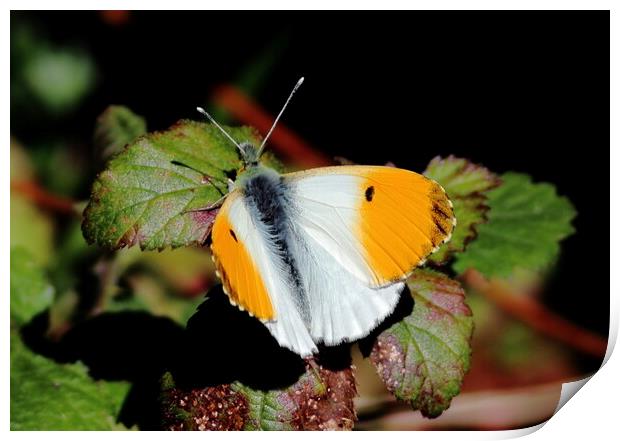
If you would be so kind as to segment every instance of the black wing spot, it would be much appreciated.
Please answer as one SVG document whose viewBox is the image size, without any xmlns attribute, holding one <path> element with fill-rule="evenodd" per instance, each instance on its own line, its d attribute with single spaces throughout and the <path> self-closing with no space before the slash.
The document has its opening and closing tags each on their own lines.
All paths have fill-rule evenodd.
<svg viewBox="0 0 620 441">
<path fill-rule="evenodd" d="M 238 242 L 236 235 L 232 229 L 229 230 L 230 234 L 235 241 L 236 242 Z"/>
<path fill-rule="evenodd" d="M 365 197 L 368 202 L 371 202 L 374 196 L 375 191 L 374 186 L 370 186 L 366 189 L 365 193 Z"/>
</svg>

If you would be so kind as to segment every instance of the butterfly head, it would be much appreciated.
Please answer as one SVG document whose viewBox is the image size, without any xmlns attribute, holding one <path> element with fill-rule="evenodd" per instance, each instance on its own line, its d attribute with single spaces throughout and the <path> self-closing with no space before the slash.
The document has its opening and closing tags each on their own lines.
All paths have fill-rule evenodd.
<svg viewBox="0 0 620 441">
<path fill-rule="evenodd" d="M 249 141 L 245 141 L 238 144 L 242 160 L 243 160 L 244 168 L 254 167 L 258 165 L 261 153 L 260 149 Z"/>
</svg>

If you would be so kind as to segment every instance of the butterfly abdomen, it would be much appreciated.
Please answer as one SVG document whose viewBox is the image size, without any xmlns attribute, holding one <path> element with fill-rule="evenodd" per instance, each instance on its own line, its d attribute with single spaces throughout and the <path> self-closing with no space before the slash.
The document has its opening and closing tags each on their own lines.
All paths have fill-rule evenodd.
<svg viewBox="0 0 620 441">
<path fill-rule="evenodd" d="M 266 170 L 246 180 L 243 185 L 244 201 L 249 211 L 255 213 L 256 227 L 279 260 L 280 266 L 287 275 L 289 280 L 294 300 L 302 317 L 308 325 L 310 321 L 310 314 L 307 296 L 298 266 L 297 260 L 291 247 L 293 238 L 292 237 L 291 218 L 289 210 L 292 205 L 289 199 L 290 193 L 280 175 L 271 170 Z"/>
</svg>

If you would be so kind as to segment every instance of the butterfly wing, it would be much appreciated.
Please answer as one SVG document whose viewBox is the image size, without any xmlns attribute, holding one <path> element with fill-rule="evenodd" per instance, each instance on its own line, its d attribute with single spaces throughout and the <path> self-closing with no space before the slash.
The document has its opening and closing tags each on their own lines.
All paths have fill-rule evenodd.
<svg viewBox="0 0 620 441">
<path fill-rule="evenodd" d="M 217 214 L 212 231 L 212 253 L 218 274 L 222 281 L 224 289 L 232 303 L 256 317 L 262 320 L 280 344 L 302 355 L 308 355 L 317 350 L 291 297 L 291 288 L 286 279 L 281 261 L 261 230 L 261 226 L 244 203 L 243 196 L 239 190 L 234 190 L 229 195 Z"/>
<path fill-rule="evenodd" d="M 218 274 L 222 281 L 224 289 L 233 303 L 260 319 L 272 321 L 275 317 L 275 312 L 264 280 L 257 262 L 257 255 L 250 252 L 253 247 L 252 231 L 249 227 L 250 221 L 248 214 L 243 205 L 239 192 L 233 192 L 227 198 L 217 215 L 212 230 L 212 243 L 211 247 Z"/>
<path fill-rule="evenodd" d="M 417 265 L 422 264 L 427 256 L 450 238 L 456 221 L 451 203 L 442 187 L 435 182 L 419 174 L 406 170 L 391 167 L 371 166 L 339 166 L 321 168 L 284 175 L 284 182 L 291 190 L 298 214 L 297 219 L 300 228 L 335 259 L 344 268 L 370 287 L 384 287 L 405 279 Z"/>
</svg>

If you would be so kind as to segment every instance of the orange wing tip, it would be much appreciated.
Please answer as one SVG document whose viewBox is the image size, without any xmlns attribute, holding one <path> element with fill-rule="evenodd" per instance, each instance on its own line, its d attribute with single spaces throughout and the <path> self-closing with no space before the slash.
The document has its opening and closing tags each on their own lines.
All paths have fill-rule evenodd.
<svg viewBox="0 0 620 441">
<path fill-rule="evenodd" d="M 452 234 L 457 224 L 457 219 L 454 215 L 454 211 L 451 211 L 453 215 L 452 220 L 452 226 L 453 226 L 452 230 L 443 240 L 441 244 L 444 244 L 451 240 Z M 428 178 L 430 180 L 438 186 L 442 191 L 446 197 L 449 207 L 453 210 L 454 206 L 446 191 L 444 187 L 436 181 L 432 179 Z M 430 252 L 433 253 L 439 249 L 439 245 Z"/>
</svg>

